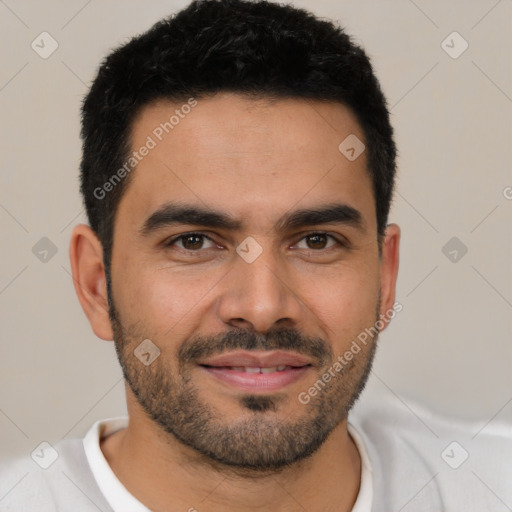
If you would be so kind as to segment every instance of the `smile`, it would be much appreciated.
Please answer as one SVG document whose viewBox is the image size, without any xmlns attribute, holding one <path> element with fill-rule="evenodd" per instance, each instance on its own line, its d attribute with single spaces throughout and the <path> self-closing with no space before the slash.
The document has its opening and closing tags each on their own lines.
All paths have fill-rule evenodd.
<svg viewBox="0 0 512 512">
<path fill-rule="evenodd" d="M 313 367 L 309 364 L 303 366 L 295 367 L 288 365 L 282 365 L 270 367 L 262 367 L 240 366 L 235 367 L 225 366 L 216 366 L 200 365 L 200 368 L 216 380 L 230 387 L 249 392 L 273 392 L 281 390 L 287 386 L 297 381 L 307 372 Z"/>
</svg>

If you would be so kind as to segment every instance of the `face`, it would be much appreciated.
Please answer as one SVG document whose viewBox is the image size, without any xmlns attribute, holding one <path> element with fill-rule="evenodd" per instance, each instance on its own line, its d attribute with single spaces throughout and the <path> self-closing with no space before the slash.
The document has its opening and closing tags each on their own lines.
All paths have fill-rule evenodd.
<svg viewBox="0 0 512 512">
<path fill-rule="evenodd" d="M 138 163 L 116 212 L 111 269 L 110 315 L 118 355 L 131 392 L 142 409 L 162 430 L 216 463 L 259 470 L 277 469 L 313 454 L 343 419 L 366 382 L 377 340 L 370 341 L 307 401 L 299 400 L 333 365 L 363 330 L 374 325 L 383 308 L 380 302 L 382 279 L 377 239 L 375 206 L 365 152 L 352 162 L 339 151 L 338 146 L 351 133 L 364 142 L 364 135 L 351 111 L 340 104 L 290 99 L 271 102 L 221 93 L 209 99 L 199 99 L 193 108 L 180 110 L 179 104 L 162 101 L 146 107 L 133 124 L 132 150 L 156 143 Z M 177 109 L 183 113 L 167 134 L 161 127 Z"/>
</svg>

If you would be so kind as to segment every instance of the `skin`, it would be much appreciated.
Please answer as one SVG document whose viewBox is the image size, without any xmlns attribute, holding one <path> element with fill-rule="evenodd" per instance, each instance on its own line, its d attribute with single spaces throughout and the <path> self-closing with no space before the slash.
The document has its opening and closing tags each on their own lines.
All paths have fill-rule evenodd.
<svg viewBox="0 0 512 512">
<path fill-rule="evenodd" d="M 335 355 L 343 354 L 361 331 L 375 323 L 377 309 L 382 316 L 394 305 L 399 256 L 400 228 L 394 224 L 388 224 L 379 258 L 374 198 L 364 153 L 352 163 L 339 152 L 338 145 L 351 133 L 364 141 L 364 135 L 353 113 L 342 104 L 290 99 L 274 101 L 256 100 L 227 92 L 199 101 L 197 106 L 138 165 L 116 213 L 112 259 L 112 291 L 119 318 L 130 342 L 152 339 L 162 350 L 158 362 L 175 373 L 178 351 L 187 338 L 218 334 L 237 327 L 263 333 L 278 326 L 296 329 L 307 336 L 323 339 Z M 117 477 L 134 496 L 152 510 L 198 510 L 335 511 L 351 510 L 359 491 L 361 464 L 359 453 L 342 418 L 316 453 L 280 471 L 250 472 L 216 464 L 161 429 L 146 413 L 129 386 L 125 385 L 130 426 L 101 441 L 101 448 Z M 95 333 L 100 339 L 111 340 L 115 337 L 109 316 L 102 247 L 94 232 L 87 225 L 78 225 L 72 233 L 70 256 L 76 293 Z M 326 368 L 314 368 L 280 391 L 277 410 L 259 414 L 241 407 L 240 392 L 219 382 L 198 368 L 190 369 L 198 397 L 220 416 L 226 426 L 258 414 L 271 415 L 273 421 L 290 423 L 305 418 L 312 411 L 296 398 L 319 378 Z M 237 232 L 185 224 L 165 227 L 144 238 L 139 232 L 146 219 L 163 204 L 178 200 L 223 211 L 244 222 L 244 228 Z M 336 202 L 350 205 L 362 213 L 362 227 L 332 223 L 296 228 L 283 233 L 274 229 L 279 217 L 299 208 L 318 207 Z M 132 148 L 139 148 L 153 130 L 180 105 L 161 100 L 144 108 L 132 125 Z M 203 232 L 212 239 L 197 253 L 177 246 L 163 247 L 164 240 L 188 232 Z M 236 247 L 250 235 L 264 250 L 250 265 L 236 253 Z M 354 369 L 346 384 L 355 388 L 371 353 L 367 350 L 354 357 Z M 350 242 L 347 249 L 326 238 L 326 248 L 309 243 L 306 236 L 320 231 Z"/>
</svg>

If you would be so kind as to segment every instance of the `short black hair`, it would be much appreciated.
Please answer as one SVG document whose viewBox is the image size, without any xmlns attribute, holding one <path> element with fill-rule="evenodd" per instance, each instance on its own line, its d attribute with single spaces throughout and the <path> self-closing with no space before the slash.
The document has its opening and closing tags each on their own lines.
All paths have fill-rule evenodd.
<svg viewBox="0 0 512 512">
<path fill-rule="evenodd" d="M 220 92 L 233 92 L 260 98 L 298 98 L 341 103 L 349 107 L 356 116 L 364 132 L 369 175 L 372 179 L 375 200 L 379 245 L 386 226 L 394 187 L 396 150 L 386 101 L 367 55 L 341 28 L 306 11 L 292 6 L 264 1 L 236 0 L 197 0 L 179 12 L 156 23 L 152 28 L 113 51 L 103 62 L 82 107 L 82 126 L 83 152 L 81 164 L 81 189 L 89 222 L 102 244 L 108 281 L 116 209 L 133 173 L 106 187 L 126 163 L 131 151 L 131 130 L 134 119 L 144 106 L 161 99 L 179 102 L 208 97 Z"/>
</svg>

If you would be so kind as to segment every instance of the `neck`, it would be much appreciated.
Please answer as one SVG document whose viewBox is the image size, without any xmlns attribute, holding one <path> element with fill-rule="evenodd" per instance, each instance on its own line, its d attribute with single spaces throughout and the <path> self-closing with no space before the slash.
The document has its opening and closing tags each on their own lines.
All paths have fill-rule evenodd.
<svg viewBox="0 0 512 512">
<path fill-rule="evenodd" d="M 346 420 L 340 423 L 317 452 L 308 458 L 279 471 L 267 472 L 258 472 L 221 466 L 204 457 L 166 433 L 144 414 L 130 414 L 129 426 L 101 441 L 100 446 L 110 466 L 125 488 L 142 503 L 153 511 L 194 511 L 225 512 L 235 510 L 282 512 L 287 511 L 350 511 L 357 497 L 360 484 L 361 462 L 357 448 L 348 433 Z"/>
</svg>

